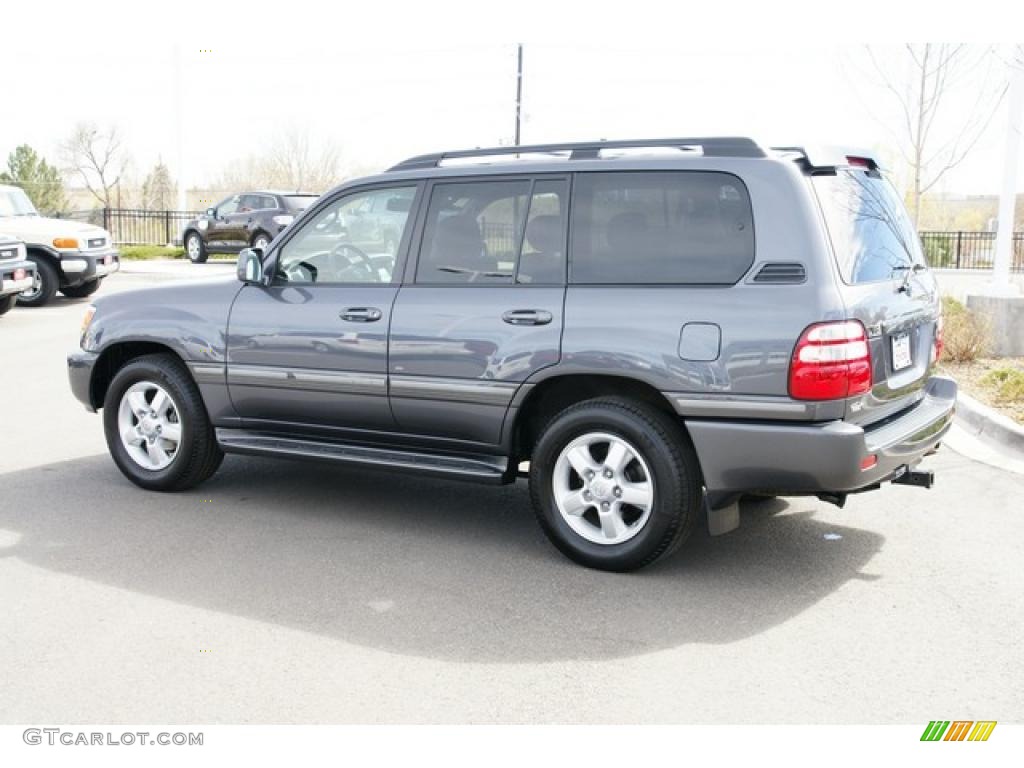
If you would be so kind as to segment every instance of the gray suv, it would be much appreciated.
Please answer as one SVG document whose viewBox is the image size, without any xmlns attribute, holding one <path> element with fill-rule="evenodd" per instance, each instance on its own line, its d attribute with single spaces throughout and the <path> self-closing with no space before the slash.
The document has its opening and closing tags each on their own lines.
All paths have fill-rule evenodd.
<svg viewBox="0 0 1024 768">
<path fill-rule="evenodd" d="M 149 490 L 174 491 L 194 486 L 214 474 L 225 453 L 281 456 L 506 484 L 527 473 L 537 519 L 554 545 L 580 564 L 619 572 L 643 567 L 677 548 L 703 513 L 720 520 L 742 495 L 813 495 L 841 505 L 848 494 L 876 489 L 885 481 L 930 486 L 932 473 L 915 469 L 949 429 L 956 399 L 956 383 L 933 374 L 943 340 L 937 290 L 899 197 L 868 154 L 805 148 L 764 148 L 744 138 L 695 138 L 513 147 L 441 153 L 412 158 L 377 176 L 349 182 L 324 195 L 264 251 L 248 248 L 239 255 L 237 279 L 125 292 L 98 300 L 84 322 L 80 350 L 69 357 L 71 388 L 89 410 L 101 409 L 113 461 L 132 482 Z"/>
</svg>

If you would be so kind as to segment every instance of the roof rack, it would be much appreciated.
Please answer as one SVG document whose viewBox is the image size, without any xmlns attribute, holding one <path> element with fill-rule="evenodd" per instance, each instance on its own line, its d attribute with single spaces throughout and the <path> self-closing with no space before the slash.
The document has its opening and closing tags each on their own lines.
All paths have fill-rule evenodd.
<svg viewBox="0 0 1024 768">
<path fill-rule="evenodd" d="M 766 157 L 765 153 L 758 144 L 751 139 L 742 137 L 705 137 L 701 138 L 680 138 L 602 141 L 577 143 L 522 145 L 439 152 L 412 157 L 390 168 L 389 171 L 434 168 L 439 167 L 443 161 L 452 159 L 529 154 L 550 154 L 570 152 L 570 159 L 596 159 L 602 150 L 651 147 L 658 148 L 700 148 L 705 156 L 750 157 Z"/>
</svg>

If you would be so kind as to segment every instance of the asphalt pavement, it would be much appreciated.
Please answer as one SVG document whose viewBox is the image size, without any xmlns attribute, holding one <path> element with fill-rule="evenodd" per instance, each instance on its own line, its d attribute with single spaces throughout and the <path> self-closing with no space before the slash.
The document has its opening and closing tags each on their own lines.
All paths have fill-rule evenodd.
<svg viewBox="0 0 1024 768">
<path fill-rule="evenodd" d="M 740 529 L 713 539 L 701 531 L 672 557 L 636 574 L 616 575 L 586 570 L 567 561 L 545 540 L 532 516 L 526 486 L 493 487 L 287 461 L 228 456 L 216 477 L 196 490 L 178 494 L 146 493 L 123 478 L 107 455 L 100 419 L 72 398 L 67 383 L 64 355 L 76 345 L 80 317 L 89 300 L 60 300 L 40 310 L 14 309 L 0 324 L 0 723 L 144 722 L 155 723 L 432 722 L 921 723 L 938 718 L 1024 722 L 1024 600 L 1024 477 L 944 448 L 926 462 L 938 479 L 932 490 L 896 486 L 851 498 L 843 511 L 814 499 L 790 498 L 743 505 Z M 107 280 L 102 292 L 232 272 L 232 265 L 134 264 Z"/>
</svg>

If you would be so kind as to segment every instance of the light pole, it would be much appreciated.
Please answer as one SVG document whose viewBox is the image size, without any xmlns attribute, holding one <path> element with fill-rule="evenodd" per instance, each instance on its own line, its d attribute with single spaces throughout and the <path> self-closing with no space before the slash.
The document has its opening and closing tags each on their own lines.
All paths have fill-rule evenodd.
<svg viewBox="0 0 1024 768">
<path fill-rule="evenodd" d="M 967 294 L 966 301 L 967 307 L 986 315 L 991 331 L 991 350 L 996 357 L 1024 355 L 1024 296 L 1020 295 L 1019 286 L 1010 280 L 1013 246 L 1014 214 L 1021 128 L 1021 113 L 1024 106 L 1024 47 L 1016 45 L 1010 65 L 1010 76 L 1006 143 L 1003 160 L 1003 187 L 1000 199 L 995 260 L 991 282 L 985 284 L 977 294 Z"/>
<path fill-rule="evenodd" d="M 999 207 L 992 289 L 992 293 L 1002 295 L 1015 295 L 1017 292 L 1010 282 L 1010 273 L 1013 254 L 1013 241 L 1017 175 L 1021 134 L 1021 115 L 1024 104 L 1024 47 L 1018 47 L 1009 65 L 1008 117 L 1003 162 L 1003 184 Z"/>
</svg>

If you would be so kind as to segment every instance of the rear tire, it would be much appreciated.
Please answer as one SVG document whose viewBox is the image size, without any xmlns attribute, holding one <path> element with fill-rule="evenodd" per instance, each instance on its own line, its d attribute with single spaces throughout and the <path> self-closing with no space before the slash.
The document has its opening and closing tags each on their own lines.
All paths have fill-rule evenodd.
<svg viewBox="0 0 1024 768">
<path fill-rule="evenodd" d="M 184 246 L 186 255 L 192 263 L 206 263 L 208 256 L 206 245 L 201 236 L 196 231 L 190 231 L 185 235 Z"/>
<path fill-rule="evenodd" d="M 98 290 L 100 283 L 100 278 L 75 286 L 68 286 L 61 289 L 61 293 L 65 296 L 71 298 L 84 298 L 90 296 Z"/>
<path fill-rule="evenodd" d="M 16 293 L 0 298 L 0 316 L 4 315 L 12 309 L 17 302 L 18 297 Z"/>
<path fill-rule="evenodd" d="M 623 398 L 602 398 L 583 402 L 557 415 L 544 429 L 531 457 L 530 488 L 535 513 L 545 534 L 562 553 L 582 565 L 597 569 L 622 572 L 639 569 L 676 550 L 689 535 L 701 510 L 701 478 L 697 458 L 683 428 L 673 417 L 645 404 Z"/>
<path fill-rule="evenodd" d="M 182 491 L 199 484 L 214 474 L 223 458 L 197 386 L 180 360 L 169 354 L 146 355 L 131 361 L 117 372 L 108 389 L 104 402 L 104 429 L 109 450 L 120 471 L 135 484 L 148 490 L 163 491 Z"/>
<path fill-rule="evenodd" d="M 35 308 L 43 306 L 53 299 L 59 287 L 59 278 L 56 270 L 48 260 L 29 255 L 30 260 L 36 264 L 36 281 L 32 287 L 18 295 L 18 304 L 26 307 Z"/>
</svg>

